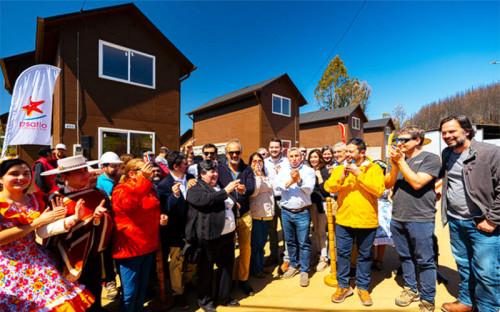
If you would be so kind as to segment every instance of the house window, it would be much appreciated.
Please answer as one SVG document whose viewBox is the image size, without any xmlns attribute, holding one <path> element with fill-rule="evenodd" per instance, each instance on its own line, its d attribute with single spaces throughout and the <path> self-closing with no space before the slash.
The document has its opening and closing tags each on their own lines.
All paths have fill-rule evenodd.
<svg viewBox="0 0 500 312">
<path fill-rule="evenodd" d="M 112 151 L 118 155 L 127 154 L 132 154 L 136 157 L 142 157 L 143 153 L 147 151 L 155 152 L 155 132 L 150 132 L 122 129 L 104 128 L 98 127 L 99 139 L 99 156 L 108 151 Z"/>
<path fill-rule="evenodd" d="M 385 133 L 386 135 L 390 135 L 392 133 L 392 129 L 390 127 L 386 126 L 385 129 Z"/>
<path fill-rule="evenodd" d="M 155 89 L 155 57 L 151 55 L 137 51 L 114 44 L 99 40 L 99 77 L 112 80 Z"/>
<path fill-rule="evenodd" d="M 356 117 L 352 117 L 352 128 L 356 130 L 360 130 L 360 119 Z"/>
<path fill-rule="evenodd" d="M 273 94 L 272 97 L 272 112 L 279 115 L 282 115 L 290 117 L 291 105 L 290 106 L 291 100 L 288 98 Z"/>
</svg>

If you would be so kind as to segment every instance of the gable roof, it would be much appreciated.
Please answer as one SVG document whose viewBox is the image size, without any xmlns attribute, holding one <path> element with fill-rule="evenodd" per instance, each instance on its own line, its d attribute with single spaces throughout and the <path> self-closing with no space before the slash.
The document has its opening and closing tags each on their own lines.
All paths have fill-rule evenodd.
<svg viewBox="0 0 500 312">
<path fill-rule="evenodd" d="M 45 63 L 46 64 L 53 64 L 57 51 L 59 43 L 59 26 L 66 24 L 73 24 L 81 21 L 88 22 L 90 19 L 114 14 L 129 14 L 143 23 L 148 30 L 155 36 L 160 44 L 171 51 L 173 56 L 179 60 L 180 68 L 180 77 L 188 76 L 196 68 L 165 36 L 133 3 L 119 5 L 71 13 L 44 18 L 37 17 L 36 41 L 34 54 L 35 58 L 35 64 Z M 4 86 L 10 93 L 13 88 L 13 84 L 22 70 L 16 75 L 5 76 L 5 73 L 12 74 L 3 68 L 8 66 L 8 62 L 16 63 L 16 56 L 12 56 L 8 58 L 0 59 L 0 64 L 4 73 L 5 81 Z"/>
<path fill-rule="evenodd" d="M 363 128 L 365 129 L 376 128 L 384 127 L 390 122 L 391 122 L 394 129 L 394 125 L 391 118 L 381 118 L 383 119 L 379 119 L 371 120 L 363 124 Z"/>
<path fill-rule="evenodd" d="M 304 124 L 335 119 L 342 118 L 346 117 L 352 114 L 356 109 L 360 107 L 360 104 L 352 106 L 348 106 L 336 109 L 328 110 L 324 109 L 320 109 L 320 110 L 302 114 L 300 114 L 300 124 Z"/>
<path fill-rule="evenodd" d="M 303 96 L 293 83 L 286 73 L 281 75 L 264 81 L 226 94 L 213 99 L 197 108 L 185 114 L 187 115 L 191 115 L 200 113 L 211 109 L 229 104 L 229 102 L 238 98 L 242 98 L 247 96 L 253 94 L 253 92 L 262 90 L 265 87 L 273 82 L 283 78 L 288 79 L 292 85 L 299 95 L 299 106 L 303 106 L 307 103 Z"/>
</svg>

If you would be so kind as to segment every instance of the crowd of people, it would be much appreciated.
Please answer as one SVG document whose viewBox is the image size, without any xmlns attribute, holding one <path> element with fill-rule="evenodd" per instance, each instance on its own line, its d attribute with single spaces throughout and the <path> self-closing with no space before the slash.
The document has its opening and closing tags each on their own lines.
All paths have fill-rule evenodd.
<svg viewBox="0 0 500 312">
<path fill-rule="evenodd" d="M 213 143 L 202 146 L 202 161 L 194 164 L 192 142 L 182 151 L 170 151 L 164 146 L 156 158 L 149 151 L 137 158 L 129 154 L 119 156 L 112 151 L 104 153 L 98 161 L 88 161 L 82 156 L 66 157 L 64 144 L 38 150 L 40 157 L 31 167 L 21 159 L 4 160 L 0 165 L 0 311 L 101 311 L 101 295 L 103 282 L 108 299 L 120 298 L 120 311 L 142 311 L 151 283 L 157 283 L 161 292 L 165 292 L 165 273 L 169 276 L 170 302 L 182 310 L 190 307 L 185 294 L 189 282 L 196 285 L 199 306 L 206 312 L 215 312 L 218 305 L 237 307 L 240 303 L 230 295 L 236 287 L 249 296 L 256 295 L 248 277 L 264 278 L 278 266 L 278 272 L 287 280 L 299 275 L 299 285 L 307 288 L 311 271 L 324 271 L 330 264 L 330 252 L 336 252 L 338 286 L 330 298 L 333 303 L 341 303 L 354 293 L 349 280 L 354 279 L 359 298 L 365 307 L 374 304 L 369 291 L 372 268 L 381 270 L 385 245 L 393 244 L 400 258 L 404 287 L 394 303 L 403 307 L 419 301 L 419 311 L 434 311 L 436 290 L 436 240 L 434 235 L 436 204 L 440 196 L 443 224 L 449 223 L 451 245 L 460 277 L 460 291 L 456 302 L 441 304 L 444 312 L 499 312 L 500 303 L 500 148 L 474 140 L 474 130 L 468 118 L 461 115 L 453 115 L 442 120 L 440 127 L 442 138 L 448 146 L 440 156 L 422 150 L 426 132 L 414 126 L 406 126 L 396 132 L 388 150 L 389 163 L 367 157 L 365 141 L 356 138 L 319 149 L 308 150 L 303 146 L 284 150 L 280 138 L 271 139 L 267 148 L 263 147 L 252 153 L 246 163 L 242 158 L 244 146 L 236 139 L 227 142 L 224 158 L 218 159 L 218 148 Z M 335 217 L 336 251 L 328 250 L 326 203 L 330 196 Z M 283 229 L 283 249 L 279 249 L 278 221 Z M 270 254 L 266 259 L 264 247 L 269 240 Z M 435 187 L 437 179 L 442 179 L 442 191 Z M 36 193 L 26 193 L 33 181 Z M 117 276 L 121 283 L 121 291 L 116 286 Z"/>
</svg>

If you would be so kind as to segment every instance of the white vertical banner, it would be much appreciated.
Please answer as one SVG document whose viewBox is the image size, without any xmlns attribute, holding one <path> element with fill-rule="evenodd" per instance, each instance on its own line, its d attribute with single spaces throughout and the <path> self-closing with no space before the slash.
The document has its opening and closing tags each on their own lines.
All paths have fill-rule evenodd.
<svg viewBox="0 0 500 312">
<path fill-rule="evenodd" d="M 2 157 L 5 153 L 6 149 L 9 145 L 51 145 L 51 129 L 53 98 L 53 93 L 56 80 L 60 72 L 60 68 L 49 65 L 35 65 L 22 72 L 15 82 L 10 110 L 7 124 L 2 152 Z"/>
</svg>

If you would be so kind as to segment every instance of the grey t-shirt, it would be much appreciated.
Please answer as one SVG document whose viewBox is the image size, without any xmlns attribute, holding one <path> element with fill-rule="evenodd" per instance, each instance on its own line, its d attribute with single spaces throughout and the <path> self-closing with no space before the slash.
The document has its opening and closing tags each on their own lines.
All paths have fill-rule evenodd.
<svg viewBox="0 0 500 312">
<path fill-rule="evenodd" d="M 473 216 L 481 214 L 481 211 L 473 205 L 471 200 L 466 191 L 465 182 L 463 178 L 463 163 L 469 154 L 469 148 L 467 150 L 461 153 L 451 152 L 449 159 L 446 165 L 448 173 L 448 187 L 446 197 L 448 210 L 447 213 L 448 215 L 461 220 L 472 220 Z"/>
<path fill-rule="evenodd" d="M 394 186 L 393 205 L 393 213 L 392 218 L 397 221 L 404 222 L 434 222 L 436 210 L 435 204 L 436 200 L 435 185 L 436 177 L 438 177 L 441 165 L 439 156 L 429 152 L 423 151 L 416 156 L 411 158 L 407 158 L 406 162 L 415 173 L 421 172 L 426 173 L 434 177 L 433 179 L 419 190 L 415 190 L 405 179 L 401 171 L 398 172 L 397 179 Z"/>
</svg>

